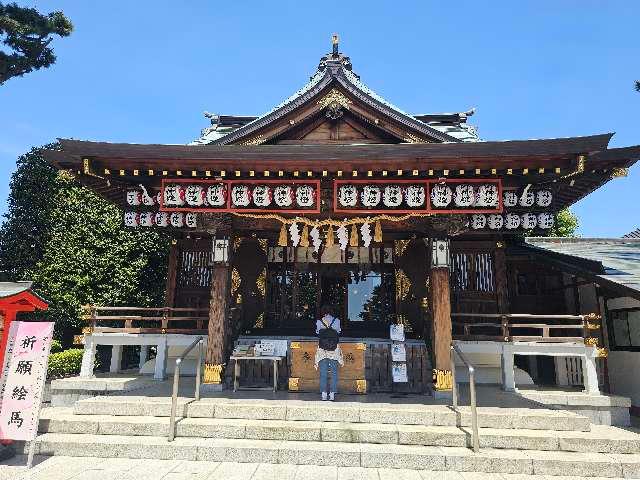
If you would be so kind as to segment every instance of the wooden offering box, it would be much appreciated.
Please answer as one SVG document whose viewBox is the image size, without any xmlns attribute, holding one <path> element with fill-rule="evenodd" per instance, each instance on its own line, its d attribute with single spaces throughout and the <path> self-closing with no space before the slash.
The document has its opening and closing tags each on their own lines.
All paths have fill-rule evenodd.
<svg viewBox="0 0 640 480">
<path fill-rule="evenodd" d="M 318 341 L 308 341 L 304 342 L 290 342 L 290 368 L 289 391 L 319 392 L 319 373 L 314 366 L 315 355 L 318 345 Z M 338 374 L 339 379 L 338 386 L 339 393 L 366 393 L 365 366 L 366 343 L 339 343 L 342 351 L 344 360 L 344 366 L 339 367 Z"/>
</svg>

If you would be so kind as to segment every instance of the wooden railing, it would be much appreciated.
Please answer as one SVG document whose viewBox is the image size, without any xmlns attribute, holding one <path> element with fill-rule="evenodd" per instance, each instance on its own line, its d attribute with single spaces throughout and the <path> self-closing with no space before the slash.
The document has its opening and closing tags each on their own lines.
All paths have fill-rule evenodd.
<svg viewBox="0 0 640 480">
<path fill-rule="evenodd" d="M 87 305 L 82 307 L 83 311 L 83 319 L 89 324 L 82 333 L 168 333 L 191 334 L 207 334 L 208 309 L 196 308 L 148 307 L 116 307 Z"/>
<path fill-rule="evenodd" d="M 596 330 L 600 328 L 599 321 L 601 317 L 593 313 L 585 315 L 545 315 L 523 314 L 495 314 L 473 313 L 452 313 L 452 322 L 453 338 L 461 340 L 519 341 L 550 342 L 583 342 L 590 337 L 589 330 Z"/>
</svg>

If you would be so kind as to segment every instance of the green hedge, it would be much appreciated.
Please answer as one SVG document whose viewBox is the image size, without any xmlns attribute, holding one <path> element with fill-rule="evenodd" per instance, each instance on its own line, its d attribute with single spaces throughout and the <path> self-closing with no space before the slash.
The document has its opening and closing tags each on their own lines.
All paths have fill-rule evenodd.
<svg viewBox="0 0 640 480">
<path fill-rule="evenodd" d="M 61 352 L 63 351 L 62 343 L 59 340 L 53 339 L 51 343 L 51 347 L 50 352 L 51 354 Z"/>
<path fill-rule="evenodd" d="M 79 374 L 81 367 L 83 353 L 83 349 L 70 349 L 64 351 L 50 354 L 48 364 L 47 378 L 52 379 L 75 375 Z"/>
</svg>

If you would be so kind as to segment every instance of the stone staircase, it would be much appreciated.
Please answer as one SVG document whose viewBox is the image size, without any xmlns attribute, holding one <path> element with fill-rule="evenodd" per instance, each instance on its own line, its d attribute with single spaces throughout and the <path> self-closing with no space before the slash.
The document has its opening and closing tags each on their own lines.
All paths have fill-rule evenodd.
<svg viewBox="0 0 640 480">
<path fill-rule="evenodd" d="M 633 430 L 591 424 L 587 418 L 570 412 L 544 409 L 479 407 L 480 450 L 477 454 L 467 447 L 471 444 L 470 409 L 462 407 L 457 411 L 442 405 L 342 402 L 333 403 L 316 401 L 209 398 L 197 401 L 180 397 L 175 441 L 167 442 L 170 406 L 170 399 L 163 397 L 110 396 L 79 400 L 72 408 L 49 408 L 42 411 L 40 426 L 41 434 L 36 441 L 36 454 L 51 455 L 199 460 L 399 468 L 506 473 L 640 478 L 640 435 Z"/>
</svg>

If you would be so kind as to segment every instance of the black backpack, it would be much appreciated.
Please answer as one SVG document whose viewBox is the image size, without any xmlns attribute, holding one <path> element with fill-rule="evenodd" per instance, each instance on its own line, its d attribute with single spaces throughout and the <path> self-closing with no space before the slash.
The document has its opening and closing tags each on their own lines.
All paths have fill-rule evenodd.
<svg viewBox="0 0 640 480">
<path fill-rule="evenodd" d="M 337 331 L 332 328 L 335 320 L 335 318 L 333 318 L 329 327 L 322 319 L 321 322 L 325 328 L 321 329 L 319 332 L 319 348 L 320 348 L 326 351 L 335 351 L 338 345 L 339 340 L 339 336 Z"/>
</svg>

